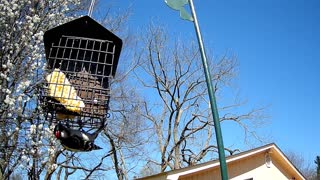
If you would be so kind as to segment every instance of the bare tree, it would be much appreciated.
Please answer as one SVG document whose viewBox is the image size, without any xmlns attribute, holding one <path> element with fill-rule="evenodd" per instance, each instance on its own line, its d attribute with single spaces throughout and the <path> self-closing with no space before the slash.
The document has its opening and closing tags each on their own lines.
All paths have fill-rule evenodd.
<svg viewBox="0 0 320 180">
<path fill-rule="evenodd" d="M 139 173 L 141 177 L 150 176 L 154 174 L 160 173 L 159 169 L 156 164 L 155 164 L 151 162 L 147 162 L 145 166 L 143 166 L 143 167 L 140 171 L 140 173 Z"/>
<path fill-rule="evenodd" d="M 112 92 L 112 100 L 110 104 L 110 117 L 108 121 L 107 129 L 103 132 L 103 136 L 107 143 L 112 154 L 112 161 L 118 179 L 130 179 L 130 174 L 135 173 L 135 168 L 137 165 L 139 160 L 142 159 L 144 151 L 144 147 L 147 141 L 143 135 L 146 128 L 143 120 L 140 116 L 141 112 L 141 101 L 138 94 L 136 92 L 135 88 L 131 86 L 132 81 L 130 77 L 130 71 L 135 68 L 136 64 L 134 63 L 128 63 L 131 64 L 129 68 L 127 67 L 125 71 L 120 71 L 117 76 L 114 80 L 112 84 L 113 89 Z"/>
<path fill-rule="evenodd" d="M 131 55 L 122 52 L 121 59 L 121 64 L 118 68 L 118 75 L 113 82 L 112 100 L 110 106 L 110 116 L 107 127 L 97 141 L 103 144 L 103 149 L 96 154 L 92 152 L 85 154 L 68 152 L 58 144 L 52 134 L 52 124 L 45 119 L 41 107 L 38 107 L 39 101 L 38 87 L 42 83 L 45 66 L 43 42 L 42 38 L 45 31 L 72 19 L 80 14 L 86 14 L 89 0 L 0 0 L 0 27 L 1 31 L 0 52 L 0 169 L 1 178 L 5 179 L 12 178 L 17 174 L 30 179 L 52 179 L 66 179 L 76 175 L 86 179 L 100 176 L 109 172 L 115 172 L 115 176 L 119 179 L 130 179 L 131 174 L 137 173 L 137 162 L 143 161 L 151 167 L 152 163 L 161 167 L 161 172 L 170 169 L 175 169 L 194 164 L 208 159 L 208 153 L 216 153 L 216 148 L 211 139 L 214 134 L 212 118 L 209 109 L 206 86 L 202 73 L 197 46 L 191 42 L 170 41 L 163 28 L 151 27 L 143 41 L 133 44 L 137 49 L 128 46 L 133 42 L 132 37 L 128 35 L 125 24 L 130 12 L 124 13 L 113 13 L 109 7 L 106 13 L 100 9 L 96 9 L 97 20 L 113 32 L 120 34 L 124 42 L 123 52 L 135 53 L 136 61 L 131 62 Z M 236 59 L 232 56 L 225 56 L 219 60 L 210 64 L 217 95 L 223 94 L 223 88 L 227 86 L 235 75 Z M 246 121 L 258 116 L 260 111 L 256 109 L 244 114 L 230 113 L 232 109 L 238 107 L 241 103 L 221 106 L 221 122 L 230 121 L 237 123 L 244 131 L 247 136 L 256 134 L 249 127 L 251 122 Z M 139 87 L 138 82 L 142 83 L 143 87 Z M 127 51 L 130 47 L 135 51 Z M 225 149 L 231 153 L 234 151 Z M 92 157 L 96 157 L 93 162 Z"/>
<path fill-rule="evenodd" d="M 317 180 L 319 180 L 320 178 L 320 156 L 316 156 L 316 158 L 314 162 L 316 165 L 316 174 Z"/>
<path fill-rule="evenodd" d="M 287 158 L 288 158 L 293 165 L 303 174 L 306 179 L 311 179 L 309 180 L 316 179 L 316 172 L 314 168 L 312 167 L 311 163 L 306 162 L 303 156 L 302 155 L 292 151 L 289 151 L 285 153 Z"/>
<path fill-rule="evenodd" d="M 197 45 L 193 41 L 172 40 L 166 32 L 165 28 L 151 25 L 147 31 L 140 46 L 144 48 L 142 52 L 138 57 L 140 64 L 134 71 L 138 80 L 145 88 L 141 90 L 145 98 L 142 116 L 147 120 L 147 124 L 151 127 L 150 133 L 154 136 L 153 146 L 149 146 L 155 148 L 151 150 L 160 154 L 160 161 L 154 158 L 150 158 L 148 162 L 153 162 L 161 167 L 161 172 L 170 169 L 177 169 L 183 167 L 192 165 L 208 159 L 208 153 L 217 153 L 217 146 L 211 142 L 214 134 L 212 118 L 207 95 L 207 90 L 199 53 Z M 236 57 L 226 55 L 210 64 L 215 93 L 220 97 L 223 93 L 223 89 L 231 83 L 236 74 Z M 229 121 L 237 123 L 243 129 L 246 136 L 255 135 L 255 131 L 249 128 L 251 123 L 258 122 L 261 109 L 255 109 L 244 114 L 230 113 L 235 109 L 242 104 L 236 103 L 220 107 L 221 122 Z M 232 154 L 234 150 L 226 149 Z"/>
</svg>

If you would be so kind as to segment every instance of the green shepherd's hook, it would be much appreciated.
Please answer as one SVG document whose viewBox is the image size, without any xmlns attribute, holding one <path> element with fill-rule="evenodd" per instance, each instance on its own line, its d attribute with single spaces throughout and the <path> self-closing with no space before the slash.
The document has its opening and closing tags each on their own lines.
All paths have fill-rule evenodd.
<svg viewBox="0 0 320 180">
<path fill-rule="evenodd" d="M 212 82 L 211 77 L 208 66 L 205 50 L 200 30 L 198 23 L 196 14 L 194 6 L 192 0 L 165 0 L 166 4 L 170 7 L 175 10 L 179 10 L 180 12 L 180 17 L 183 19 L 193 21 L 198 39 L 199 47 L 201 54 L 204 71 L 207 84 L 209 97 L 211 106 L 216 137 L 217 142 L 218 150 L 220 165 L 221 179 L 224 180 L 228 180 L 227 166 L 226 163 L 224 148 L 222 135 L 219 118 L 216 102 L 215 96 L 215 92 L 213 90 Z M 190 16 L 188 12 L 185 10 L 184 6 L 189 3 L 192 14 L 192 16 Z"/>
</svg>

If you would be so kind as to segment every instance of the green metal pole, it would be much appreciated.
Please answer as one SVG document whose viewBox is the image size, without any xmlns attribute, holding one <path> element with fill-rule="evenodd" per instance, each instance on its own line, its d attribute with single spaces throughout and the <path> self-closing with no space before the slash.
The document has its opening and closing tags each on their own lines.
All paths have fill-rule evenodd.
<svg viewBox="0 0 320 180">
<path fill-rule="evenodd" d="M 206 80 L 208 89 L 209 96 L 213 117 L 214 125 L 216 136 L 220 165 L 221 179 L 224 180 L 228 180 L 227 166 L 226 163 L 224 148 L 222 135 L 219 118 L 216 102 L 215 95 L 212 86 L 212 82 L 209 70 L 205 51 L 199 26 L 198 23 L 196 14 L 195 9 L 193 4 L 193 0 L 189 0 L 190 7 L 194 21 L 194 24 L 199 44 L 199 48 L 201 52 L 202 61 Z"/>
</svg>

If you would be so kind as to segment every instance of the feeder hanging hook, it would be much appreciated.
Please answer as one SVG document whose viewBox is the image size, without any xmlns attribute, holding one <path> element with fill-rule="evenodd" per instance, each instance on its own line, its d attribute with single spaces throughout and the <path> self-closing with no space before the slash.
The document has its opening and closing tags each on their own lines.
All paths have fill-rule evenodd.
<svg viewBox="0 0 320 180">
<path fill-rule="evenodd" d="M 92 14 L 94 8 L 95 0 L 91 0 L 91 3 L 89 7 L 88 16 L 90 16 L 91 18 Z"/>
</svg>

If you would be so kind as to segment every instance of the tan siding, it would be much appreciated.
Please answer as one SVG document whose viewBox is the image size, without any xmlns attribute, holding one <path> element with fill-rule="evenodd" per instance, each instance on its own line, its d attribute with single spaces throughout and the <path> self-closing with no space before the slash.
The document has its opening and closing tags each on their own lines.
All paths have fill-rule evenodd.
<svg viewBox="0 0 320 180">
<path fill-rule="evenodd" d="M 281 168 L 275 158 L 269 169 L 265 163 L 265 153 L 261 153 L 250 157 L 251 158 L 246 158 L 236 162 L 228 163 L 228 175 L 230 180 L 242 180 L 252 178 L 255 180 L 270 180 L 270 178 L 280 180 L 287 180 L 293 177 L 285 171 L 285 170 Z M 183 176 L 178 179 L 180 180 L 221 180 L 220 175 L 220 168 L 212 168 L 209 170 Z"/>
<path fill-rule="evenodd" d="M 230 163 L 228 163 L 228 175 L 230 179 L 236 178 L 238 176 L 247 172 L 250 172 L 250 170 L 254 169 L 258 166 L 260 166 L 264 163 L 264 159 L 258 156 L 256 156 L 256 157 L 244 159 L 241 161 Z M 178 179 L 181 180 L 210 180 L 214 179 L 216 180 L 220 180 L 220 168 L 213 168 L 213 169 L 194 174 L 184 176 Z M 249 176 L 249 174 L 247 178 L 251 177 Z"/>
<path fill-rule="evenodd" d="M 243 180 L 251 178 L 255 180 L 271 180 L 269 179 L 285 180 L 292 179 L 293 177 L 297 180 L 304 180 L 304 179 L 290 162 L 277 147 L 276 145 L 270 143 L 270 145 L 262 147 L 232 156 L 227 158 L 228 171 L 230 180 Z M 218 161 L 213 161 L 194 166 L 176 170 L 163 173 L 149 177 L 143 178 L 141 180 L 206 180 L 220 180 L 220 170 L 218 165 Z M 272 163 L 267 167 L 265 161 L 265 157 L 267 153 L 271 156 Z"/>
<path fill-rule="evenodd" d="M 280 161 L 274 158 L 273 157 L 273 161 L 272 162 L 274 167 L 276 167 L 276 168 L 279 172 L 280 173 L 285 177 L 288 179 L 291 179 L 295 176 L 291 173 L 293 172 L 289 170 L 288 167 L 285 166 L 280 163 Z M 301 178 L 297 177 L 294 178 L 297 180 L 301 180 Z"/>
</svg>

